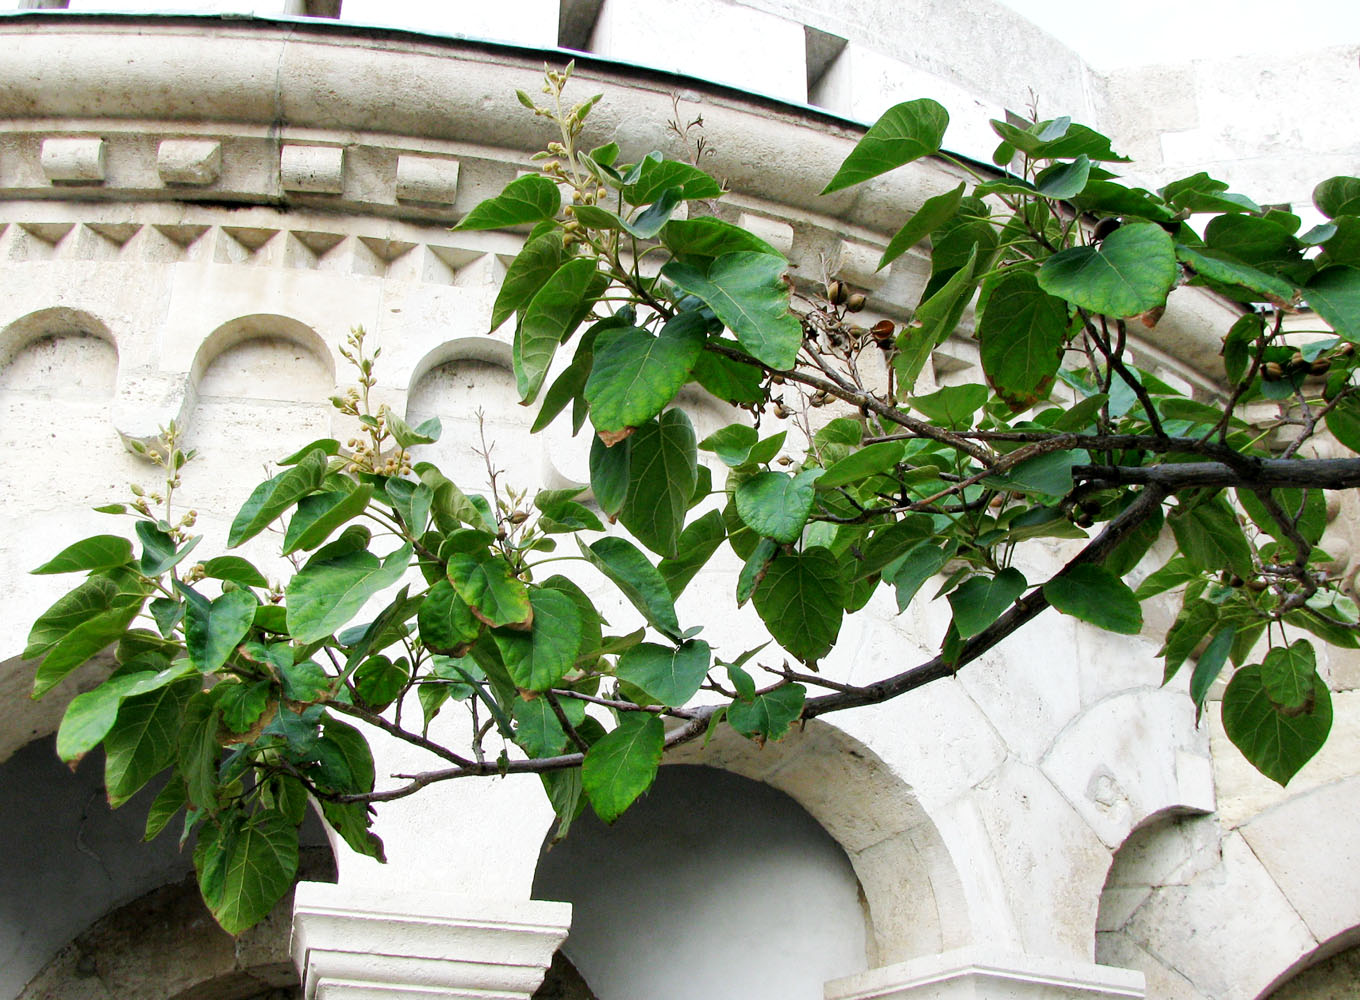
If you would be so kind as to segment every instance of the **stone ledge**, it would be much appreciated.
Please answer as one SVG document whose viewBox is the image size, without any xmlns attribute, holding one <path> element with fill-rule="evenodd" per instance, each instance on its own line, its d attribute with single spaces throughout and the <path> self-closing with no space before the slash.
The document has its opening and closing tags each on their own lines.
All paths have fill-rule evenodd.
<svg viewBox="0 0 1360 1000">
<path fill-rule="evenodd" d="M 827 983 L 825 990 L 827 1000 L 1029 1000 L 1142 1000 L 1146 995 L 1142 972 L 1065 960 L 1038 957 L 979 946 L 972 946 L 873 970 Z"/>
<path fill-rule="evenodd" d="M 388 890 L 303 882 L 296 889 L 291 950 L 302 978 L 306 1000 L 365 1000 L 369 998 L 424 997 L 465 998 L 469 1000 L 529 1000 L 570 926 L 570 904 L 529 900 L 517 902 L 469 900 L 458 896 L 407 891 L 404 886 Z"/>
</svg>

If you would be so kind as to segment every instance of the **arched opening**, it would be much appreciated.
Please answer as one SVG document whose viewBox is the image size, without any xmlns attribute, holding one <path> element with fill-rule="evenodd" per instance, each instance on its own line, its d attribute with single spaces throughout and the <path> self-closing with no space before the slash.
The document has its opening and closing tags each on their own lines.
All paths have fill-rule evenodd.
<svg viewBox="0 0 1360 1000">
<path fill-rule="evenodd" d="M 218 927 L 202 903 L 192 871 L 192 837 L 181 850 L 175 822 L 155 840 L 143 842 L 147 811 L 158 787 L 146 787 L 120 809 L 110 810 L 104 795 L 102 753 L 92 753 L 71 771 L 59 761 L 50 737 L 31 742 L 0 764 L 0 857 L 5 858 L 6 876 L 0 883 L 0 995 L 28 1000 L 83 1000 L 113 996 L 151 1000 L 177 996 L 239 1000 L 296 983 L 288 953 L 290 903 L 285 899 L 255 928 L 237 940 Z M 335 861 L 319 821 L 310 816 L 303 829 L 299 878 L 315 881 L 334 881 Z M 214 981 L 223 989 L 189 992 Z"/>
<path fill-rule="evenodd" d="M 644 996 L 658 1000 L 696 995 L 747 1000 L 817 1000 L 825 982 L 866 968 L 866 915 L 858 882 L 848 857 L 830 835 L 788 795 L 760 782 L 708 767 L 678 765 L 662 768 L 653 790 L 610 828 L 587 814 L 578 819 L 567 839 L 543 853 L 535 876 L 534 897 L 572 902 L 573 926 L 563 951 L 599 1000 L 616 1000 Z"/>
</svg>

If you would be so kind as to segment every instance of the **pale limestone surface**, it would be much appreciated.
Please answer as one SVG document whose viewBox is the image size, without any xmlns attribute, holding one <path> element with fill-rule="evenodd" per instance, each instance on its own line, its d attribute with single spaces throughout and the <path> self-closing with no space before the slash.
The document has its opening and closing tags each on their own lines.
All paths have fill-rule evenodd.
<svg viewBox="0 0 1360 1000">
<path fill-rule="evenodd" d="M 487 335 L 493 297 L 521 234 L 448 232 L 447 225 L 522 171 L 547 134 L 518 107 L 514 89 L 534 90 L 540 60 L 521 53 L 333 26 L 207 19 L 166 23 L 48 18 L 0 19 L 0 289 L 0 437 L 9 448 L 0 501 L 11 529 L 0 544 L 8 657 L 16 657 L 33 614 L 63 592 L 65 580 L 23 575 L 73 536 L 114 527 L 87 510 L 155 477 L 122 443 L 151 441 L 173 417 L 203 454 L 187 473 L 183 499 L 199 509 L 204 553 L 221 549 L 229 520 L 271 460 L 317 437 L 354 433 L 324 400 L 349 380 L 338 350 L 349 327 L 362 323 L 384 349 L 376 397 L 414 421 L 439 414 L 446 434 L 432 455 L 474 488 L 483 477 L 478 408 L 497 464 L 517 486 L 558 485 L 585 479 L 584 438 L 527 435 L 533 411 L 516 406 L 506 329 Z M 1154 615 L 1143 637 L 1113 638 L 1049 613 L 982 661 L 899 702 L 833 719 L 760 751 L 732 736 L 681 758 L 728 768 L 786 791 L 841 844 L 863 892 L 869 978 L 828 988 L 843 997 L 1139 997 L 1138 976 L 1093 966 L 1092 959 L 1145 972 L 1148 997 L 1223 1000 L 1256 997 L 1360 923 L 1360 896 L 1336 868 L 1353 868 L 1355 694 L 1337 694 L 1337 730 L 1327 751 L 1282 792 L 1246 769 L 1213 722 L 1195 727 L 1179 686 L 1160 690 Z M 812 82 L 814 101 L 864 119 L 898 98 L 936 92 L 954 110 L 960 151 L 989 155 L 977 113 L 1000 114 L 1024 98 L 1016 64 L 1040 70 L 1058 109 L 1100 110 L 1099 79 L 1009 12 L 980 6 L 972 38 L 1013 33 L 1005 60 L 986 45 L 937 48 L 957 23 L 942 4 L 921 4 L 920 31 L 894 30 L 900 8 L 883 0 L 703 2 L 714 46 L 697 45 L 693 4 L 604 2 L 593 23 L 599 52 L 762 89 L 798 103 L 809 95 L 808 29 L 848 39 Z M 914 252 L 876 275 L 876 256 L 906 214 L 959 181 L 957 167 L 930 161 L 823 200 L 816 196 L 858 134 L 815 113 L 619 67 L 581 64 L 582 87 L 604 92 L 587 140 L 618 140 L 627 158 L 674 145 L 664 132 L 676 87 L 681 115 L 701 114 L 717 154 L 707 163 L 733 190 L 719 211 L 756 228 L 791 257 L 797 282 L 812 284 L 826 259 L 871 292 L 869 315 L 903 320 L 927 278 L 928 259 Z M 411 919 L 497 924 L 507 933 L 476 938 L 477 958 L 512 970 L 477 982 L 521 997 L 569 921 L 528 898 L 551 812 L 535 781 L 453 782 L 378 811 L 391 862 L 385 869 L 336 846 L 345 904 L 326 912 L 341 954 L 397 949 L 365 987 L 353 984 L 354 965 L 293 956 L 314 981 L 347 980 L 316 996 L 415 988 L 409 971 L 437 979 L 468 957 L 398 950 Z M 860 683 L 932 656 L 948 617 L 942 605 L 915 606 L 899 618 L 888 595 L 847 622 L 826 676 Z M 1141 364 L 1204 394 L 1230 309 L 1188 288 L 1137 350 Z M 758 633 L 754 611 L 728 608 L 736 562 L 726 559 L 696 579 L 680 612 L 733 652 Z M 523 0 L 466 31 L 550 45 L 555 5 Z M 963 335 L 937 352 L 923 385 L 976 380 L 976 347 Z M 56 708 L 47 703 L 6 716 L 0 759 L 56 727 Z M 1169 125 L 1133 115 L 1115 131 L 1152 147 L 1165 128 L 1192 133 L 1201 110 L 1169 105 Z M 381 776 L 430 766 L 408 748 L 375 738 Z M 685 399 L 700 436 L 734 418 L 712 400 Z M 1205 136 L 1176 155 L 1227 159 L 1245 150 Z M 1295 856 L 1298 830 L 1328 831 L 1334 852 Z M 22 663 L 0 665 L 0 691 L 17 699 L 27 682 Z M 263 538 L 242 553 L 282 575 Z M 1034 580 L 1065 558 L 1057 548 L 1025 568 Z M 1333 531 L 1350 532 L 1355 499 L 1334 510 Z M 631 628 L 633 612 L 611 595 L 610 621 Z M 1354 674 L 1353 656 L 1327 664 L 1334 679 Z M 24 456 L 43 455 L 41 489 Z M 104 160 L 97 179 L 87 165 L 96 142 Z M 592 595 L 605 593 L 597 577 L 580 577 Z M 257 3 L 260 15 L 297 12 Z M 722 65 L 687 61 L 721 52 Z M 390 4 L 394 20 L 417 5 Z M 442 901 L 411 894 L 434 886 Z"/>
</svg>

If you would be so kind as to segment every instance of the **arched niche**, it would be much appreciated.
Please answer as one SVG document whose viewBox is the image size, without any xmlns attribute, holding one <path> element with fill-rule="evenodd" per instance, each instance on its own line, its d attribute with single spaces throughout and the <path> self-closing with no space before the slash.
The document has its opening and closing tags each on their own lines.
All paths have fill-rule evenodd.
<svg viewBox="0 0 1360 1000">
<path fill-rule="evenodd" d="M 119 354 L 108 325 L 92 314 L 68 308 L 49 308 L 30 313 L 0 330 L 0 449 L 11 456 L 30 455 L 40 462 L 41 479 L 19 474 L 0 477 L 0 503 L 13 517 L 24 513 L 86 507 L 111 499 L 110 493 L 126 488 L 127 475 L 136 467 L 123 452 L 110 418 L 118 382 Z"/>
<path fill-rule="evenodd" d="M 543 854 L 533 884 L 536 898 L 567 900 L 573 904 L 572 929 L 562 950 L 598 1000 L 622 1000 L 642 996 L 662 1000 L 692 996 L 698 983 L 714 1000 L 817 1000 L 825 981 L 865 969 L 865 918 L 859 886 L 848 858 L 832 838 L 788 796 L 767 785 L 722 770 L 678 764 L 662 768 L 652 789 L 611 827 L 584 813 L 564 840 Z"/>
<path fill-rule="evenodd" d="M 466 492 L 489 494 L 487 460 L 480 453 L 484 443 L 490 450 L 491 464 L 502 473 L 497 487 L 533 490 L 543 485 L 543 452 L 541 442 L 529 433 L 539 405 L 520 406 L 509 345 L 488 337 L 470 337 L 448 341 L 424 356 L 414 369 L 409 386 L 406 419 L 412 426 L 437 416 L 443 428 L 439 442 L 418 448 L 416 458 L 434 463 Z"/>
<path fill-rule="evenodd" d="M 119 809 L 109 809 L 103 792 L 103 754 L 91 753 L 73 771 L 61 763 L 50 738 L 31 742 L 0 765 L 0 857 L 5 858 L 6 876 L 0 880 L 0 995 L 28 1000 L 89 1000 L 175 997 L 183 992 L 186 1000 L 239 1000 L 296 981 L 288 960 L 289 905 L 283 902 L 255 929 L 236 941 L 217 926 L 201 901 L 192 872 L 193 838 L 181 849 L 176 834 L 177 819 L 158 839 L 143 842 L 146 814 L 157 788 L 145 788 Z M 311 816 L 303 827 L 300 877 L 314 881 L 334 881 L 335 861 L 319 821 Z M 216 981 L 237 991 L 191 992 L 203 984 Z"/>
<path fill-rule="evenodd" d="M 198 458 L 184 471 L 184 496 L 189 505 L 217 511 L 235 511 L 258 481 L 265 478 L 264 463 L 275 461 L 312 441 L 331 436 L 334 410 L 328 398 L 335 393 L 336 367 L 328 347 L 314 330 L 291 317 L 269 314 L 242 316 L 218 327 L 204 341 L 194 359 L 190 375 L 190 398 L 186 407 L 186 445 L 199 451 Z"/>
</svg>

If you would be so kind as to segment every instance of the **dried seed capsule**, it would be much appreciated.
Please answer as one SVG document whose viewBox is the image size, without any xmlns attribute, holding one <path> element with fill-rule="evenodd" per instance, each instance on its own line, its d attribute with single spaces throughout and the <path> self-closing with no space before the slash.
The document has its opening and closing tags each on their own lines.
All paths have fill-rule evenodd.
<svg viewBox="0 0 1360 1000">
<path fill-rule="evenodd" d="M 1278 362 L 1266 362 L 1262 367 L 1262 376 L 1265 381 L 1277 381 L 1284 377 L 1284 371 L 1282 366 Z"/>
<path fill-rule="evenodd" d="M 846 300 L 846 291 L 842 282 L 838 280 L 831 280 L 827 286 L 827 300 L 834 305 L 842 305 Z"/>
<path fill-rule="evenodd" d="M 858 312 L 864 309 L 867 303 L 866 296 L 860 293 L 856 293 L 849 296 L 846 300 L 846 307 L 849 312 Z"/>
<path fill-rule="evenodd" d="M 1311 375 L 1318 376 L 1326 374 L 1331 369 L 1331 361 L 1325 358 L 1318 358 L 1311 363 L 1309 370 Z"/>
<path fill-rule="evenodd" d="M 892 345 L 895 329 L 894 324 L 889 320 L 884 319 L 877 322 L 871 327 L 869 332 L 876 344 L 884 349 Z"/>
</svg>

